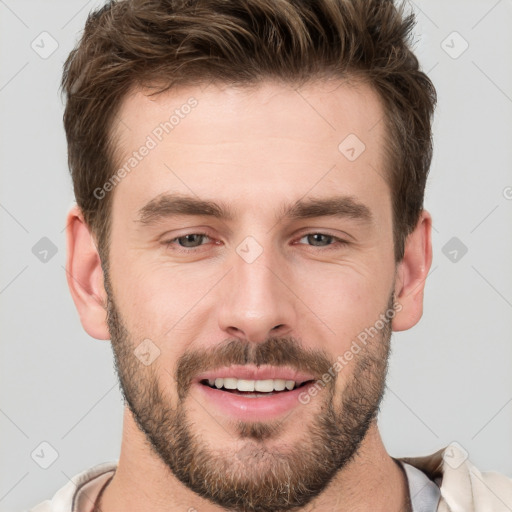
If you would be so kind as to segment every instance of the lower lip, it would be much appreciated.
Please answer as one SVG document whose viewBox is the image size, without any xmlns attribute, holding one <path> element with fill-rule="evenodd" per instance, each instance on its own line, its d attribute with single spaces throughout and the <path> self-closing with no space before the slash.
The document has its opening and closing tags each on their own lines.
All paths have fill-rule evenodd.
<svg viewBox="0 0 512 512">
<path fill-rule="evenodd" d="M 309 383 L 303 386 L 290 391 L 282 392 L 278 392 L 264 396 L 253 397 L 224 391 L 204 385 L 196 382 L 195 386 L 199 388 L 199 392 L 204 394 L 208 406 L 211 404 L 229 416 L 242 420 L 251 421 L 260 421 L 267 420 L 281 416 L 290 412 L 295 408 L 303 404 L 298 400 L 301 393 L 307 392 L 308 387 L 314 383 Z"/>
</svg>

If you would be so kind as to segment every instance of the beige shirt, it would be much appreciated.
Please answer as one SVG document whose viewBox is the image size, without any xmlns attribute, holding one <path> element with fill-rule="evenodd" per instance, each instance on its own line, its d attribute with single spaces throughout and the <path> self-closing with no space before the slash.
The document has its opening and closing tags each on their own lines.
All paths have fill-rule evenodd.
<svg viewBox="0 0 512 512">
<path fill-rule="evenodd" d="M 431 455 L 423 457 L 398 459 L 419 469 L 440 486 L 440 497 L 437 512 L 512 512 L 512 479 L 494 472 L 481 473 L 467 460 L 467 453 L 456 443 Z M 106 486 L 115 473 L 117 462 L 110 462 L 98 465 L 79 474 L 58 491 L 51 500 L 46 500 L 30 510 L 30 512 L 92 512 L 97 498 L 102 488 Z"/>
<path fill-rule="evenodd" d="M 440 485 L 441 496 L 438 506 L 437 512 L 512 512 L 512 479 L 495 472 L 486 472 L 482 473 L 469 462 L 467 454 L 458 443 L 454 443 L 430 456 L 399 459 L 422 471 L 432 480 L 437 481 Z"/>
</svg>

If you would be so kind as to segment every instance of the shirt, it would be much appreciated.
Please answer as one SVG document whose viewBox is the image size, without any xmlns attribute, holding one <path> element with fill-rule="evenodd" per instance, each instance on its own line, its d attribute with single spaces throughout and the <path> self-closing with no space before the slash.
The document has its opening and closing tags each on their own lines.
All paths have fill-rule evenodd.
<svg viewBox="0 0 512 512">
<path fill-rule="evenodd" d="M 400 462 L 405 471 L 408 482 L 409 492 L 412 508 L 412 512 L 436 512 L 441 494 L 438 484 L 429 479 L 427 475 L 413 466 L 402 461 Z"/>
</svg>

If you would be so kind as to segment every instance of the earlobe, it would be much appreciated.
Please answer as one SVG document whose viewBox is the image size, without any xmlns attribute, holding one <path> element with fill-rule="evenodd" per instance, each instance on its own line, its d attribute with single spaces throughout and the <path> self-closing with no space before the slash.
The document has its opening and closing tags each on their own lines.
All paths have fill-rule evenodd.
<svg viewBox="0 0 512 512">
<path fill-rule="evenodd" d="M 107 312 L 107 297 L 104 286 L 103 275 L 100 258 L 93 238 L 79 208 L 75 206 L 68 212 L 66 233 L 67 237 L 67 250 L 66 273 L 68 285 L 74 302 L 79 314 L 82 325 L 88 334 L 94 338 L 103 340 L 110 339 L 106 318 Z"/>
<path fill-rule="evenodd" d="M 397 269 L 397 276 L 395 286 L 395 299 L 399 306 L 392 323 L 393 331 L 399 331 L 406 330 L 416 325 L 421 318 L 423 311 L 423 296 L 426 279 L 432 263 L 432 255 L 431 234 L 432 220 L 430 215 L 427 211 L 423 210 L 414 231 L 408 236 L 405 245 L 404 256 Z"/>
</svg>

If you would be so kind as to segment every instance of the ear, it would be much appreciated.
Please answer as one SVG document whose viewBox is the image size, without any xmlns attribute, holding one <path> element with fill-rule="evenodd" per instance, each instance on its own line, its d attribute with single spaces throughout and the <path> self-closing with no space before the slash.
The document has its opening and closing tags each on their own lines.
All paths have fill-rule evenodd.
<svg viewBox="0 0 512 512">
<path fill-rule="evenodd" d="M 432 253 L 431 236 L 432 220 L 430 214 L 424 209 L 414 230 L 407 238 L 405 245 L 404 256 L 397 269 L 397 278 L 395 284 L 395 298 L 402 308 L 396 308 L 397 312 L 392 322 L 393 331 L 401 331 L 409 329 L 418 323 L 423 313 L 423 294 L 426 280 L 432 261 Z"/>
<path fill-rule="evenodd" d="M 81 210 L 75 205 L 68 213 L 66 233 L 67 237 L 67 251 L 66 272 L 68 285 L 74 302 L 79 314 L 82 325 L 86 332 L 94 338 L 103 340 L 110 339 L 106 317 L 107 297 L 104 286 L 103 273 L 99 255 L 95 241 L 85 222 Z"/>
</svg>

